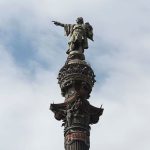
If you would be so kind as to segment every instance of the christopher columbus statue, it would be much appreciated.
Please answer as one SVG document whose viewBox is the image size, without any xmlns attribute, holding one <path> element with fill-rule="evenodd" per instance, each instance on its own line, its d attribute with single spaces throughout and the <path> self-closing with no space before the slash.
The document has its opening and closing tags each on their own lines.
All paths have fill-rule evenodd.
<svg viewBox="0 0 150 150">
<path fill-rule="evenodd" d="M 79 51 L 80 53 L 84 53 L 84 49 L 88 49 L 88 40 L 86 39 L 89 39 L 93 41 L 93 30 L 92 26 L 87 22 L 85 24 L 82 17 L 78 17 L 76 20 L 76 24 L 65 24 L 55 21 L 51 21 L 57 26 L 59 26 L 64 27 L 65 35 L 70 37 L 68 38 L 70 38 L 68 43 L 69 47 L 69 48 L 66 53 L 69 54 L 71 53 L 69 52 L 75 51 Z"/>
</svg>

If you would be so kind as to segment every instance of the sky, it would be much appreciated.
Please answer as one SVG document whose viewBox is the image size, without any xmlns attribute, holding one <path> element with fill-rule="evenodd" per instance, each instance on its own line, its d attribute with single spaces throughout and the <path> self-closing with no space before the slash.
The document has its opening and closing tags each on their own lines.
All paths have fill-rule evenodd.
<svg viewBox="0 0 150 150">
<path fill-rule="evenodd" d="M 96 82 L 89 100 L 91 104 L 98 107 L 103 103 L 104 112 L 98 124 L 92 125 L 91 136 L 91 149 L 94 150 L 131 150 L 150 150 L 150 144 L 150 86 L 150 22 L 149 18 L 150 14 L 150 0 L 144 0 L 60 0 L 62 1 L 54 0 L 0 0 L 0 95 L 0 150 L 49 150 L 54 149 L 59 150 L 64 148 L 63 129 L 60 122 L 55 120 L 53 114 L 49 109 L 50 102 L 60 103 L 64 101 L 58 84 L 57 77 L 59 70 L 64 64 L 67 57 L 66 53 L 67 47 L 67 37 L 64 36 L 63 28 L 54 26 L 51 21 L 54 20 L 64 23 L 74 23 L 77 17 L 82 17 L 93 26 L 94 36 L 94 42 L 89 41 L 89 49 L 85 51 L 86 60 L 92 67 L 96 75 Z"/>
</svg>

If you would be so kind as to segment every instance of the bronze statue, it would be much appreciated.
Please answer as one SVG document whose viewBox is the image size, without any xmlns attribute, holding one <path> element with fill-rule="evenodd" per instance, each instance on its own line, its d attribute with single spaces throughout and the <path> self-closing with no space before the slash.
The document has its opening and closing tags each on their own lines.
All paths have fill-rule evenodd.
<svg viewBox="0 0 150 150">
<path fill-rule="evenodd" d="M 64 27 L 65 33 L 65 35 L 70 37 L 70 39 L 68 43 L 69 47 L 68 51 L 65 53 L 69 54 L 73 51 L 77 51 L 81 53 L 84 53 L 84 49 L 88 49 L 88 40 L 86 39 L 89 39 L 93 41 L 93 30 L 92 26 L 87 22 L 85 24 L 82 17 L 78 17 L 76 21 L 76 24 L 65 24 L 55 21 L 51 21 L 57 26 L 59 26 Z"/>
</svg>

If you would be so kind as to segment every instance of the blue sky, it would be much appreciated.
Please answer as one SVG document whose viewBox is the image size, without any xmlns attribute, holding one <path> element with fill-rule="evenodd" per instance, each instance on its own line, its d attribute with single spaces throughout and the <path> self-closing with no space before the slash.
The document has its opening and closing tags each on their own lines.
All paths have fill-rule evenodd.
<svg viewBox="0 0 150 150">
<path fill-rule="evenodd" d="M 150 68 L 150 23 L 149 19 L 150 13 L 150 1 L 146 0 L 84 0 L 80 1 L 64 0 L 59 1 L 55 0 L 21 0 L 0 0 L 0 93 L 0 138 L 1 142 L 0 147 L 1 150 L 7 150 L 11 149 L 16 150 L 36 150 L 63 149 L 63 128 L 61 128 L 61 123 L 55 120 L 52 112 L 48 111 L 51 102 L 60 103 L 64 101 L 56 78 L 59 70 L 64 64 L 66 59 L 67 39 L 62 28 L 54 26 L 50 21 L 54 20 L 66 23 L 74 23 L 77 17 L 81 16 L 93 26 L 94 30 L 94 42 L 89 42 L 89 49 L 85 51 L 86 59 L 91 65 L 95 72 L 97 81 L 93 89 L 93 91 L 89 100 L 91 104 L 99 107 L 102 103 L 105 109 L 104 113 L 99 123 L 92 126 L 91 135 L 91 150 L 101 149 L 106 150 L 127 150 L 131 149 L 142 150 L 150 150 L 150 145 L 149 141 L 150 137 L 150 121 L 149 117 L 150 111 Z"/>
</svg>

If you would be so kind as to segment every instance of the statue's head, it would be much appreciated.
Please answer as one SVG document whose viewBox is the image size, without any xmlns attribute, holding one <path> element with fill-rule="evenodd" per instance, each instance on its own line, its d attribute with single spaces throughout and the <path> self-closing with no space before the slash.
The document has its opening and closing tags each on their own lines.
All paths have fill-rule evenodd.
<svg viewBox="0 0 150 150">
<path fill-rule="evenodd" d="M 78 17 L 76 20 L 77 24 L 83 24 L 84 22 L 82 17 Z"/>
</svg>

